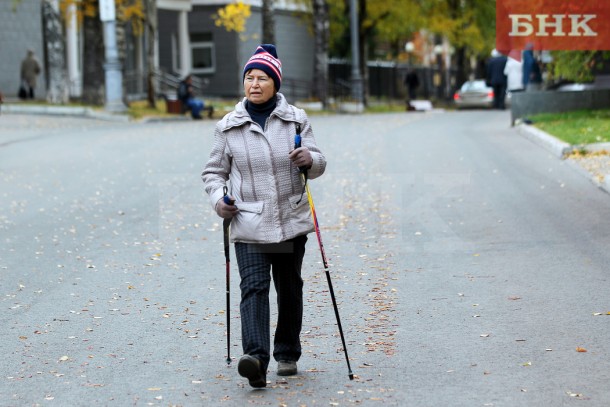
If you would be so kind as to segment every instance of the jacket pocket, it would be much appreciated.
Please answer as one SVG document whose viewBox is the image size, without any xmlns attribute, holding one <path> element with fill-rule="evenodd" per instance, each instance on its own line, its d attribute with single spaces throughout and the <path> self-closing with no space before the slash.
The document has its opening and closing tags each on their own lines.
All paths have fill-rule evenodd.
<svg viewBox="0 0 610 407">
<path fill-rule="evenodd" d="M 240 211 L 233 219 L 231 225 L 231 239 L 235 241 L 242 241 L 255 242 L 264 239 L 264 233 L 262 229 L 264 202 L 237 202 L 236 205 Z"/>
<path fill-rule="evenodd" d="M 290 218 L 293 230 L 297 236 L 313 231 L 313 221 L 310 214 L 310 209 L 306 192 L 301 195 L 294 195 L 289 197 L 288 199 L 293 212 Z"/>
<path fill-rule="evenodd" d="M 292 209 L 296 209 L 303 206 L 304 205 L 308 204 L 308 198 L 306 193 L 301 194 L 303 195 L 297 195 L 289 196 L 288 200 L 289 198 L 290 205 Z"/>
</svg>

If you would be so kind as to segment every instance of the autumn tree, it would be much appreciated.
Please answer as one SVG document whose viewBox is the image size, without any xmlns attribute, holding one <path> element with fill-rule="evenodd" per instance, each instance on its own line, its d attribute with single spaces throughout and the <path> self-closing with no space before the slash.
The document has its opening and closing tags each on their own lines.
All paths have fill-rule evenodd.
<svg viewBox="0 0 610 407">
<path fill-rule="evenodd" d="M 251 7 L 240 1 L 228 4 L 224 7 L 218 9 L 216 14 L 211 15 L 217 27 L 224 27 L 226 31 L 230 32 L 243 33 L 246 27 L 246 23 L 251 14 Z"/>
<path fill-rule="evenodd" d="M 577 82 L 588 82 L 593 80 L 596 71 L 601 70 L 610 60 L 610 51 L 552 51 L 551 53 L 553 60 L 550 66 L 550 71 L 555 81 L 567 80 Z"/>
<path fill-rule="evenodd" d="M 455 49 L 455 57 L 458 70 L 456 79 L 459 85 L 466 80 L 469 72 L 469 56 L 485 58 L 489 55 L 489 51 L 494 47 L 495 35 L 495 3 L 487 0 L 447 0 L 440 2 L 432 0 L 425 0 L 423 9 L 426 17 L 426 26 L 431 32 L 447 38 L 449 42 Z"/>
</svg>

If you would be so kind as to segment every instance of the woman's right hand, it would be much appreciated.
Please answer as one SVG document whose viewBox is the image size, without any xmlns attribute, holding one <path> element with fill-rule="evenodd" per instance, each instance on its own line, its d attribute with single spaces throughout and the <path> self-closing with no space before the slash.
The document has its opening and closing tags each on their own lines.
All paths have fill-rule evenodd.
<svg viewBox="0 0 610 407">
<path fill-rule="evenodd" d="M 229 219 L 235 216 L 239 211 L 239 210 L 235 204 L 230 205 L 224 202 L 224 197 L 218 200 L 215 206 L 216 211 L 219 216 L 224 219 Z M 233 201 L 234 203 L 234 197 L 229 197 Z"/>
</svg>

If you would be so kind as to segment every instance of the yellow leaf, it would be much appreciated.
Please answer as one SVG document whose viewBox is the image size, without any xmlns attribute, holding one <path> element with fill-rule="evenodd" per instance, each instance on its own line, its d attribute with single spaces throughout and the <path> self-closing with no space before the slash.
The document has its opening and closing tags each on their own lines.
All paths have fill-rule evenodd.
<svg viewBox="0 0 610 407">
<path fill-rule="evenodd" d="M 578 352 L 580 352 L 583 353 L 588 351 L 586 349 L 581 347 L 577 347 L 576 350 Z"/>
</svg>

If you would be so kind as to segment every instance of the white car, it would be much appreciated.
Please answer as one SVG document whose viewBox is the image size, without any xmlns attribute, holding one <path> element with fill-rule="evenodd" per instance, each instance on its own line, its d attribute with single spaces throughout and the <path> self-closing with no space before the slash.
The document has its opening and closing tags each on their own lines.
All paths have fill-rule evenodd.
<svg viewBox="0 0 610 407">
<path fill-rule="evenodd" d="M 494 92 L 492 88 L 486 85 L 485 80 L 479 80 L 472 80 L 465 82 L 459 90 L 455 93 L 453 98 L 456 107 L 461 108 L 471 107 L 490 108 L 493 106 Z M 505 103 L 508 107 L 510 103 L 510 96 L 508 93 L 505 97 Z"/>
</svg>

